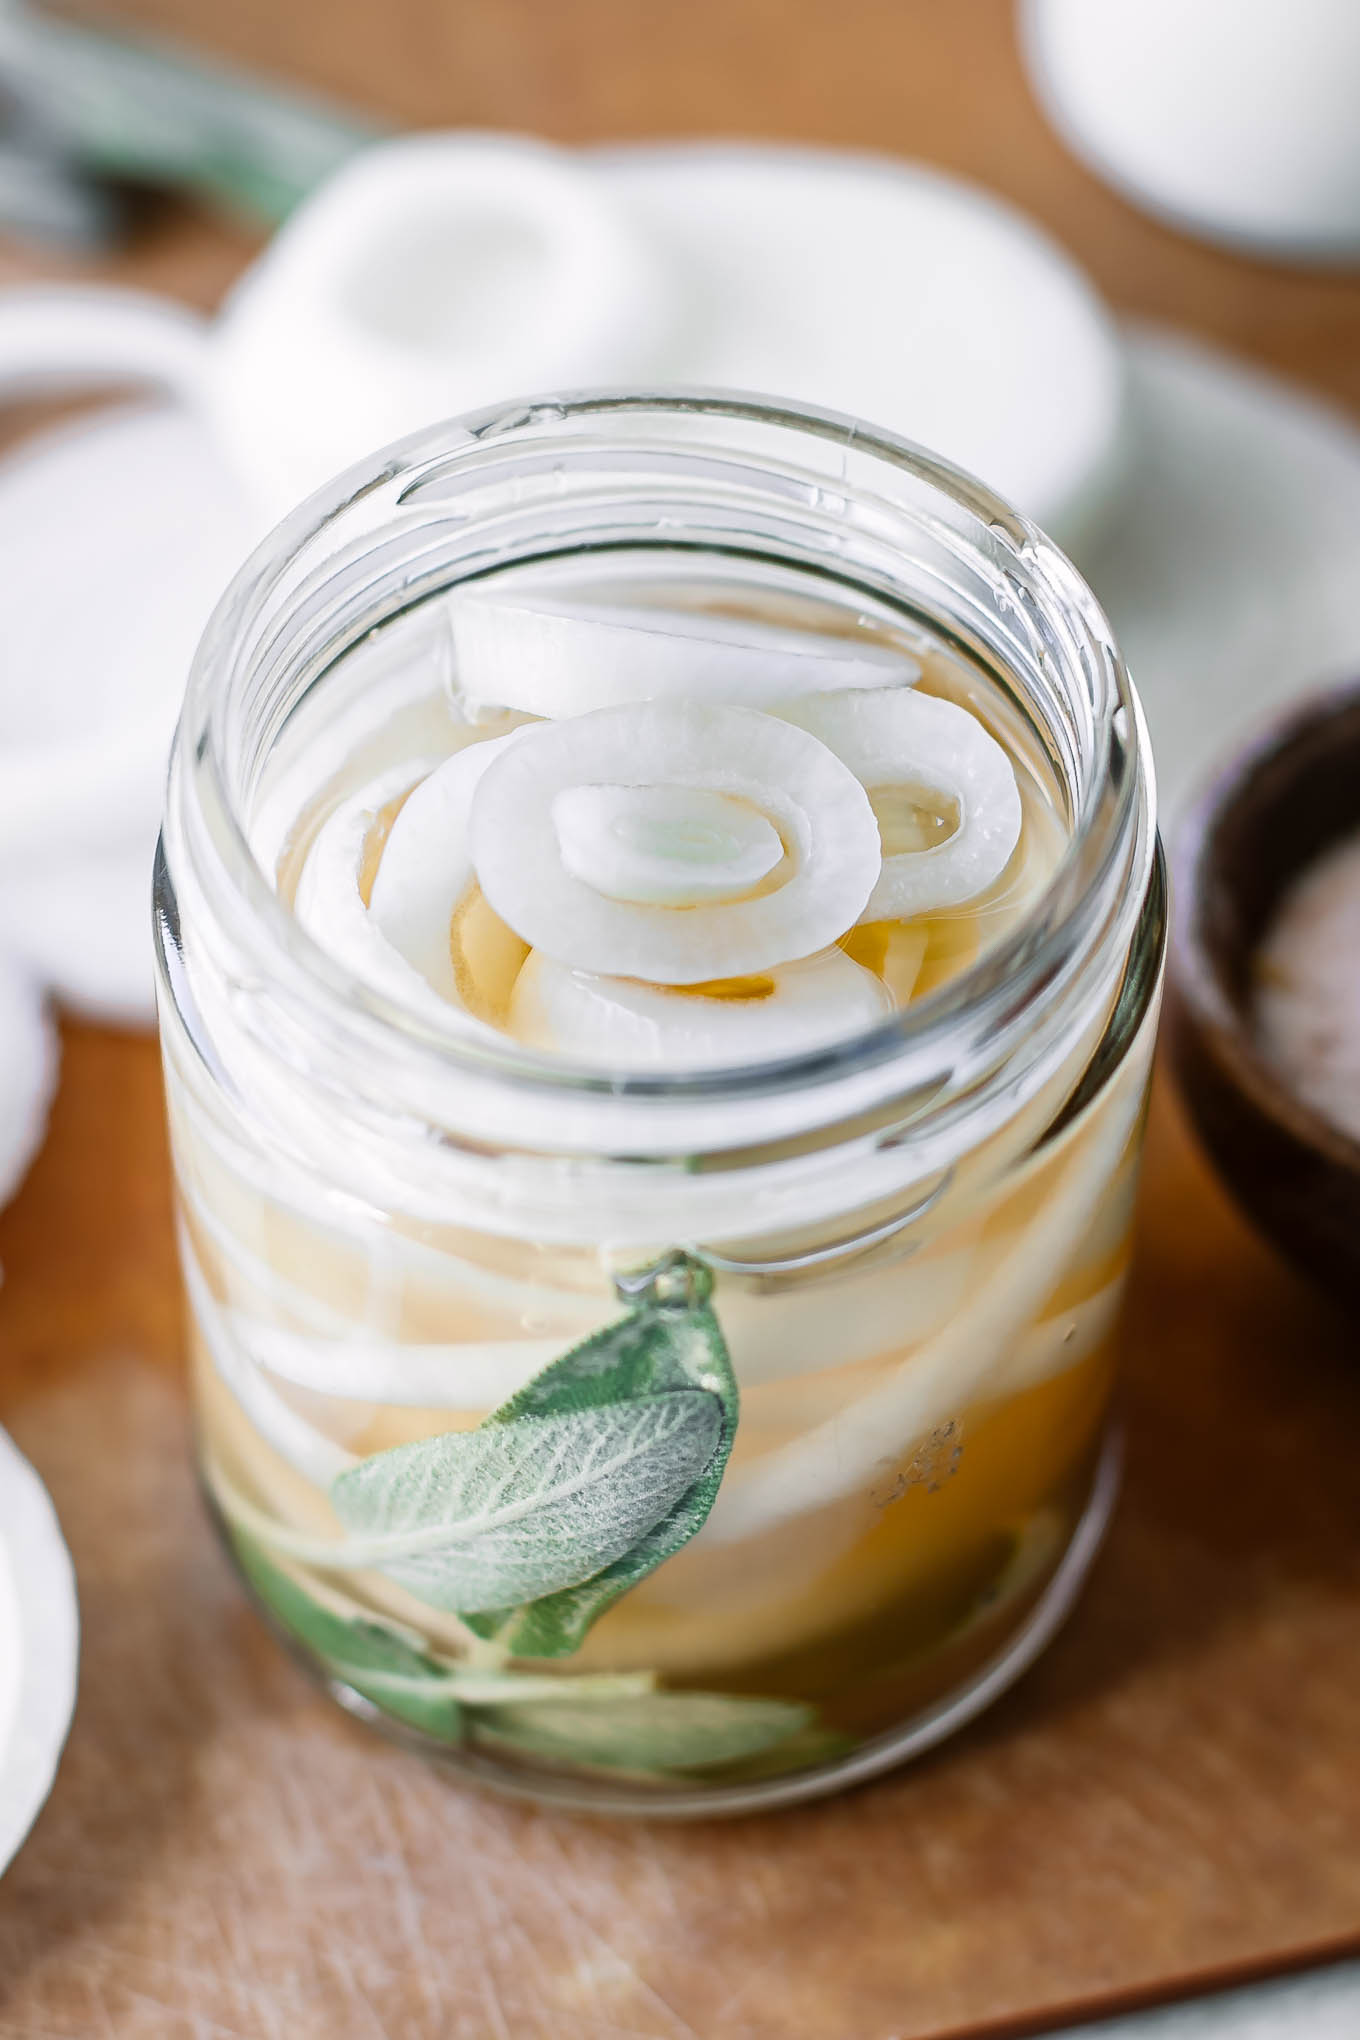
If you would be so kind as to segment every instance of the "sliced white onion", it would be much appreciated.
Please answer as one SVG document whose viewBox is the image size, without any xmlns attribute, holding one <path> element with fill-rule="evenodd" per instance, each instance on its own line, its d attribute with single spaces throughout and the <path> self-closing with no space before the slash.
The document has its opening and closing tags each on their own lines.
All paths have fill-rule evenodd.
<svg viewBox="0 0 1360 2040">
<path fill-rule="evenodd" d="M 452 958 L 451 925 L 455 909 L 474 879 L 467 832 L 473 794 L 486 770 L 522 733 L 517 730 L 503 737 L 472 744 L 437 766 L 407 798 L 392 825 L 372 888 L 368 913 L 385 940 L 445 1001 L 461 1004 Z"/>
<path fill-rule="evenodd" d="M 987 1256 L 971 1241 L 954 1249 L 931 1248 L 876 1269 L 852 1264 L 837 1280 L 820 1271 L 793 1283 L 721 1281 L 717 1294 L 719 1312 L 739 1384 L 750 1399 L 742 1412 L 749 1444 L 755 1426 L 778 1425 L 793 1433 L 800 1429 L 800 1389 L 824 1387 L 835 1409 L 846 1405 L 849 1378 L 844 1371 L 876 1360 L 889 1365 L 905 1350 L 936 1334 L 986 1275 Z M 773 1392 L 766 1397 L 754 1393 L 766 1387 Z"/>
<path fill-rule="evenodd" d="M 297 1325 L 329 1342 L 369 1335 L 376 1341 L 388 1335 L 405 1302 L 415 1299 L 424 1318 L 454 1322 L 469 1316 L 504 1324 L 509 1341 L 526 1332 L 553 1338 L 556 1352 L 579 1342 L 613 1315 L 613 1296 L 606 1284 L 596 1293 L 556 1287 L 548 1279 L 518 1278 L 395 1231 L 376 1241 L 327 1232 L 319 1237 L 328 1252 L 357 1255 L 367 1264 L 366 1305 L 357 1317 L 326 1294 L 326 1255 L 308 1271 L 291 1262 L 291 1273 L 255 1250 L 190 1180 L 181 1180 L 179 1193 L 197 1228 L 211 1244 L 218 1275 L 237 1317 L 270 1315 L 280 1323 Z M 310 1272 L 310 1284 L 298 1278 Z"/>
<path fill-rule="evenodd" d="M 753 981 L 750 995 L 669 990 L 627 979 L 603 978 L 576 971 L 534 950 L 518 977 L 509 1013 L 512 1032 L 527 1045 L 616 1069 L 736 1067 L 812 1051 L 868 1030 L 894 1010 L 892 998 L 879 980 L 836 948 L 784 965 Z"/>
<path fill-rule="evenodd" d="M 781 712 L 832 750 L 869 790 L 916 786 L 957 803 L 959 818 L 955 832 L 935 847 L 883 856 L 881 872 L 861 919 L 907 918 L 963 904 L 988 889 L 1004 872 L 1020 836 L 1022 808 L 1014 770 L 1004 749 L 969 711 L 951 702 L 914 691 L 876 690 L 808 697 L 790 703 Z"/>
<path fill-rule="evenodd" d="M 878 826 L 864 788 L 821 742 L 790 723 L 744 707 L 653 701 L 531 726 L 493 761 L 473 796 L 471 839 L 475 871 L 490 906 L 532 947 L 577 970 L 675 985 L 758 973 L 825 948 L 859 918 L 881 867 Z M 765 816 L 785 844 L 785 858 L 771 877 L 785 882 L 757 895 L 715 904 L 656 907 L 605 895 L 566 868 L 553 816 L 554 802 L 569 788 L 599 785 L 642 789 L 692 787 L 733 796 Z"/>
<path fill-rule="evenodd" d="M 306 860 L 294 900 L 295 915 L 317 943 L 363 981 L 399 1003 L 447 1018 L 447 1003 L 435 998 L 425 978 L 392 946 L 365 905 L 359 883 L 367 840 L 381 810 L 436 761 L 425 760 L 394 767 L 339 806 L 320 828 Z"/>
<path fill-rule="evenodd" d="M 644 700 L 701 700 L 769 708 L 802 693 L 909 685 L 920 677 L 920 665 L 903 650 L 867 639 L 860 643 L 748 619 L 696 612 L 530 597 L 515 600 L 470 591 L 454 598 L 451 608 L 458 690 L 466 701 L 505 705 L 552 719 Z"/>
<path fill-rule="evenodd" d="M 671 319 L 669 282 L 646 237 L 634 229 L 626 209 L 572 152 L 520 136 L 465 133 L 410 134 L 360 149 L 299 206 L 230 294 L 218 321 L 205 389 L 214 425 L 267 507 L 280 514 L 330 475 L 400 435 L 479 406 L 542 390 L 645 382 Z"/>
<path fill-rule="evenodd" d="M 376 1406 L 473 1411 L 493 1407 L 515 1393 L 574 1342 L 569 1336 L 430 1344 L 348 1336 L 320 1338 L 285 1330 L 234 1313 L 230 1320 L 239 1343 L 261 1369 L 320 1396 Z"/>
<path fill-rule="evenodd" d="M 747 894 L 777 867 L 785 855 L 783 842 L 770 821 L 747 802 L 703 787 L 579 785 L 566 788 L 554 798 L 551 812 L 565 869 L 601 895 L 645 905 L 684 906 L 735 899 Z"/>
<path fill-rule="evenodd" d="M 1041 1320 L 1018 1342 L 1008 1366 L 989 1385 L 990 1393 L 998 1400 L 1037 1385 L 1085 1360 L 1113 1331 L 1119 1315 L 1125 1283 L 1124 1269 L 1094 1295 L 1075 1305 Z"/>
<path fill-rule="evenodd" d="M 251 1358 L 236 1347 L 224 1315 L 213 1297 L 182 1228 L 180 1237 L 181 1267 L 189 1304 L 208 1355 L 221 1380 L 235 1398 L 248 1422 L 295 1471 L 321 1489 L 355 1463 L 354 1456 L 300 1416 L 262 1377 Z"/>
<path fill-rule="evenodd" d="M 1086 1228 L 1142 1108 L 1143 1090 L 1136 1082 L 1101 1106 L 1101 1118 L 1070 1133 L 1062 1172 L 1044 1183 L 1033 1214 L 989 1268 L 975 1278 L 956 1313 L 871 1390 L 789 1444 L 729 1472 L 703 1534 L 706 1544 L 739 1542 L 852 1492 L 944 1422 L 962 1415 L 972 1403 L 991 1400 L 1038 1322 L 1038 1315 L 1081 1249 Z M 1044 1337 L 1026 1354 L 1025 1369 L 1070 1362 L 1063 1345 L 1056 1355 Z"/>
</svg>

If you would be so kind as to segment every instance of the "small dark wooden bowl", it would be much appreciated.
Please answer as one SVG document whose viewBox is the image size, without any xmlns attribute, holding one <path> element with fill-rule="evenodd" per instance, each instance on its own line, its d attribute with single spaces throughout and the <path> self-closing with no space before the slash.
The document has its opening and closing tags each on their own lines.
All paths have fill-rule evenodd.
<svg viewBox="0 0 1360 2040">
<path fill-rule="evenodd" d="M 1360 687 L 1359 683 L 1308 699 L 1249 746 L 1212 784 L 1176 840 L 1173 954 L 1167 1021 L 1172 1058 L 1193 1121 L 1222 1178 L 1251 1218 L 1279 1248 L 1349 1310 L 1360 1314 L 1360 1143 L 1331 1125 L 1302 1101 L 1255 1047 L 1250 1018 L 1253 957 L 1285 889 L 1325 848 L 1360 828 Z"/>
</svg>

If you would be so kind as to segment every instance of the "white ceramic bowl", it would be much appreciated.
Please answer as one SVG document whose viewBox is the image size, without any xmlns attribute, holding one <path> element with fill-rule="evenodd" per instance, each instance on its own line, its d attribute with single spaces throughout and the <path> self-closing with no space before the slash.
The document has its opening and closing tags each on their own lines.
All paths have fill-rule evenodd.
<svg viewBox="0 0 1360 2040">
<path fill-rule="evenodd" d="M 0 1872 L 9 1863 L 27 1835 L 50 1790 L 75 1706 L 78 1655 L 78 1618 L 73 1568 L 45 1487 L 5 1433 L 0 1430 Z"/>
</svg>

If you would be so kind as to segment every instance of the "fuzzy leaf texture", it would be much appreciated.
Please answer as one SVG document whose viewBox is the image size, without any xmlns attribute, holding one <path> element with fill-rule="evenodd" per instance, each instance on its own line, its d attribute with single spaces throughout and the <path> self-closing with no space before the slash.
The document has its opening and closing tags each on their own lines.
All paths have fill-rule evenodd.
<svg viewBox="0 0 1360 2040">
<path fill-rule="evenodd" d="M 571 1654 L 605 1608 L 685 1544 L 705 1522 L 723 1475 L 737 1422 L 739 1396 L 721 1332 L 707 1301 L 706 1273 L 677 1255 L 664 1301 L 652 1297 L 554 1361 L 476 1428 L 396 1447 L 365 1460 L 332 1483 L 331 1500 L 348 1533 L 345 1562 L 371 1564 L 427 1604 L 459 1615 L 475 1632 L 519 1656 L 553 1658 Z"/>
<path fill-rule="evenodd" d="M 524 1604 L 472 1616 L 470 1627 L 522 1657 L 557 1658 L 577 1650 L 593 1623 L 608 1607 L 687 1543 L 707 1520 L 724 1474 L 739 1416 L 739 1394 L 717 1318 L 704 1301 L 685 1304 L 645 1304 L 553 1362 L 488 1419 L 487 1426 L 516 1421 L 523 1413 L 586 1407 L 650 1392 L 699 1388 L 715 1402 L 720 1422 L 714 1450 L 706 1466 L 631 1548 L 579 1583 Z"/>
<path fill-rule="evenodd" d="M 577 1584 L 629 1551 L 673 1506 L 713 1457 L 721 1425 L 714 1397 L 690 1390 L 445 1435 L 380 1452 L 338 1477 L 331 1487 L 331 1500 L 350 1537 L 350 1563 L 362 1558 L 429 1605 L 461 1615 L 528 1601 Z"/>
</svg>

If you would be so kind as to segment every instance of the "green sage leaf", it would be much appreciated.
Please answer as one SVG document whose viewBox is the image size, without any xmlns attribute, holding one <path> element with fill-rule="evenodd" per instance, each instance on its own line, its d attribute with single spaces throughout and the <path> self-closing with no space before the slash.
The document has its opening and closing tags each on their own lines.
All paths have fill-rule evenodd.
<svg viewBox="0 0 1360 2040">
<path fill-rule="evenodd" d="M 785 1739 L 745 1758 L 741 1767 L 741 1782 L 746 1783 L 814 1769 L 842 1761 L 859 1747 L 859 1739 L 845 1732 L 831 1728 L 815 1719 Z"/>
<path fill-rule="evenodd" d="M 797 1701 L 696 1692 L 654 1693 L 584 1705 L 526 1702 L 480 1709 L 475 1719 L 476 1741 L 507 1744 L 547 1759 L 643 1774 L 699 1770 L 751 1757 L 798 1735 L 814 1720 L 814 1709 Z"/>
<path fill-rule="evenodd" d="M 299 1578 L 274 1564 L 252 1537 L 234 1526 L 230 1532 L 237 1558 L 259 1601 L 290 1636 L 313 1652 L 333 1675 L 389 1715 L 443 1742 L 474 1740 L 486 1746 L 511 1748 L 552 1761 L 660 1778 L 740 1761 L 744 1775 L 764 1776 L 831 1760 L 853 1746 L 850 1739 L 820 1728 L 812 1707 L 796 1701 L 716 1694 L 657 1692 L 648 1673 L 541 1677 L 442 1664 L 397 1630 L 376 1619 L 348 1616 L 319 1599 Z"/>
<path fill-rule="evenodd" d="M 700 1389 L 715 1401 L 719 1422 L 714 1449 L 707 1463 L 664 1514 L 623 1553 L 598 1567 L 588 1579 L 519 1606 L 473 1615 L 469 1626 L 522 1657 L 555 1658 L 577 1650 L 594 1621 L 623 1594 L 686 1544 L 707 1520 L 725 1470 L 739 1416 L 739 1393 L 718 1321 L 705 1302 L 645 1304 L 553 1362 L 488 1419 L 484 1428 L 522 1419 L 527 1414 L 594 1407 L 644 1394 Z"/>
<path fill-rule="evenodd" d="M 543 1413 L 509 1415 L 511 1404 L 478 1428 L 399 1446 L 362 1461 L 332 1482 L 331 1501 L 347 1531 L 344 1564 L 374 1566 L 430 1606 L 465 1615 L 527 1603 L 577 1585 L 630 1553 L 666 1517 L 712 1463 L 723 1433 L 723 1414 L 717 1396 L 688 1384 L 620 1401 L 590 1398 Z"/>
<path fill-rule="evenodd" d="M 338 1678 L 388 1714 L 443 1741 L 460 1740 L 464 1713 L 454 1692 L 455 1682 L 444 1668 L 394 1630 L 375 1620 L 347 1617 L 318 1600 L 300 1581 L 274 1564 L 249 1536 L 234 1527 L 230 1534 L 239 1563 L 260 1601 L 290 1635 L 310 1649 Z"/>
</svg>

